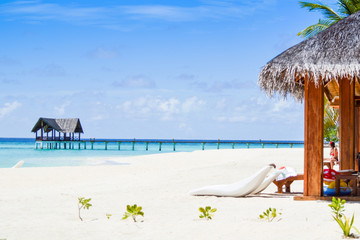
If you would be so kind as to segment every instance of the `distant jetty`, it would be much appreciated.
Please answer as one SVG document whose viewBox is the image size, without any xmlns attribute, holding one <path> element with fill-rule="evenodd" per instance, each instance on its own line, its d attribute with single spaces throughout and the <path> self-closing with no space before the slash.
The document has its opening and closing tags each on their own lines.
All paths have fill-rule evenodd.
<svg viewBox="0 0 360 240">
<path fill-rule="evenodd" d="M 149 145 L 152 144 L 152 145 L 156 144 L 159 151 L 162 151 L 163 147 L 163 144 L 170 145 L 172 146 L 172 150 L 176 152 L 176 144 L 199 144 L 199 148 L 205 150 L 207 145 L 215 145 L 216 149 L 220 149 L 223 144 L 230 145 L 233 150 L 238 145 L 244 146 L 241 148 L 249 148 L 253 145 L 259 145 L 263 148 L 265 148 L 265 145 L 272 145 L 277 149 L 281 144 L 282 146 L 286 145 L 291 148 L 295 145 L 302 145 L 305 143 L 302 141 L 282 141 L 260 140 L 193 140 L 171 139 L 103 139 L 98 139 L 92 138 L 88 140 L 59 141 L 55 140 L 36 140 L 35 145 L 35 149 L 79 149 L 77 150 L 85 149 L 89 149 L 94 150 L 94 144 L 102 146 L 101 148 L 108 151 L 108 145 L 111 144 L 117 146 L 117 150 L 121 150 L 124 143 L 131 145 L 131 150 L 134 151 L 136 144 L 141 145 L 143 150 L 149 151 Z"/>
</svg>

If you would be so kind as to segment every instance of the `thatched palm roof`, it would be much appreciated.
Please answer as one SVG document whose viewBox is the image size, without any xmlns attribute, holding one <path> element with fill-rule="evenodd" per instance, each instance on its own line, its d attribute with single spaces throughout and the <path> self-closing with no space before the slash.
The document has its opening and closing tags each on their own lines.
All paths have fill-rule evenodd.
<svg viewBox="0 0 360 240">
<path fill-rule="evenodd" d="M 335 24 L 311 38 L 303 41 L 285 51 L 273 59 L 264 66 L 259 76 L 258 83 L 263 90 L 270 96 L 277 93 L 285 97 L 289 95 L 300 101 L 303 97 L 303 80 L 306 75 L 308 79 L 318 84 L 322 80 L 325 84 L 335 79 L 339 80 L 344 77 L 353 78 L 360 78 L 360 11 L 351 15 Z"/>
<path fill-rule="evenodd" d="M 46 133 L 54 129 L 59 132 L 68 133 L 74 133 L 78 132 L 83 133 L 83 131 L 79 118 L 69 118 L 63 119 L 43 118 L 39 118 L 39 119 L 35 125 L 32 130 L 32 132 L 36 132 L 37 131 L 43 127 Z"/>
</svg>

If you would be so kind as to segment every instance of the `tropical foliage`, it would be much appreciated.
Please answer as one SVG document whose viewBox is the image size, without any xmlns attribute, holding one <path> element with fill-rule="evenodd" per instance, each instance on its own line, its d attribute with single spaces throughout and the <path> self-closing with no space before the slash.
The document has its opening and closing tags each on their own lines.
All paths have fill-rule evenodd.
<svg viewBox="0 0 360 240">
<path fill-rule="evenodd" d="M 360 10 L 360 0 L 338 0 L 337 2 L 338 8 L 338 12 L 334 11 L 331 7 L 325 4 L 320 3 L 300 2 L 299 3 L 302 8 L 306 8 L 310 11 L 317 11 L 321 12 L 325 19 L 319 19 L 319 22 L 308 27 L 297 34 L 300 36 L 308 38 L 313 36 L 325 29 L 344 18 Z"/>
<path fill-rule="evenodd" d="M 339 117 L 339 113 L 338 109 L 335 109 L 331 107 L 329 102 L 325 96 L 324 97 L 324 137 L 325 141 L 330 142 L 330 141 L 337 142 L 339 141 L 338 136 Z"/>
</svg>

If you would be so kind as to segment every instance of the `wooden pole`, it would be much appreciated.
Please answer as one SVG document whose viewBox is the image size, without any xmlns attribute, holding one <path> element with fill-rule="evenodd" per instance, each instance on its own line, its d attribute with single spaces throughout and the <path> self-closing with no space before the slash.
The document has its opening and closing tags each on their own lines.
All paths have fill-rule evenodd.
<svg viewBox="0 0 360 240">
<path fill-rule="evenodd" d="M 360 151 L 360 109 L 359 107 L 355 107 L 355 152 L 354 150 L 355 156 L 355 170 L 358 171 L 359 171 L 359 163 L 356 158 L 357 155 Z"/>
<path fill-rule="evenodd" d="M 305 78 L 305 125 L 304 148 L 304 196 L 322 196 L 323 190 L 323 175 L 322 177 L 323 169 L 323 125 L 324 103 L 324 87 L 320 78 L 318 87 L 314 82 Z"/>
<path fill-rule="evenodd" d="M 350 79 L 346 78 L 339 79 L 339 110 L 340 124 L 339 128 L 340 138 L 340 149 L 339 153 L 340 157 L 340 170 L 352 169 L 356 168 L 355 167 L 354 163 L 355 157 L 355 151 L 354 153 L 355 145 L 355 101 L 354 96 L 355 86 L 355 82 Z"/>
</svg>

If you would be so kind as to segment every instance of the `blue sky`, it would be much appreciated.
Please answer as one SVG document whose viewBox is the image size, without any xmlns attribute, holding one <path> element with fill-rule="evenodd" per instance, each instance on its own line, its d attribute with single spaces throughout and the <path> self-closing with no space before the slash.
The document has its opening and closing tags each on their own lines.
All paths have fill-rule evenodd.
<svg viewBox="0 0 360 240">
<path fill-rule="evenodd" d="M 302 40 L 295 35 L 307 26 L 316 22 L 321 16 L 300 8 L 296 0 L 237 0 L 149 1 L 93 0 L 57 1 L 41 0 L 25 1 L 1 1 L 0 8 L 0 137 L 32 137 L 31 129 L 39 117 L 52 117 L 56 118 L 79 117 L 83 126 L 86 138 L 173 138 L 196 139 L 254 139 L 303 140 L 303 105 L 290 99 L 285 101 L 277 97 L 270 99 L 257 87 L 257 80 L 261 67 L 278 54 Z"/>
</svg>

